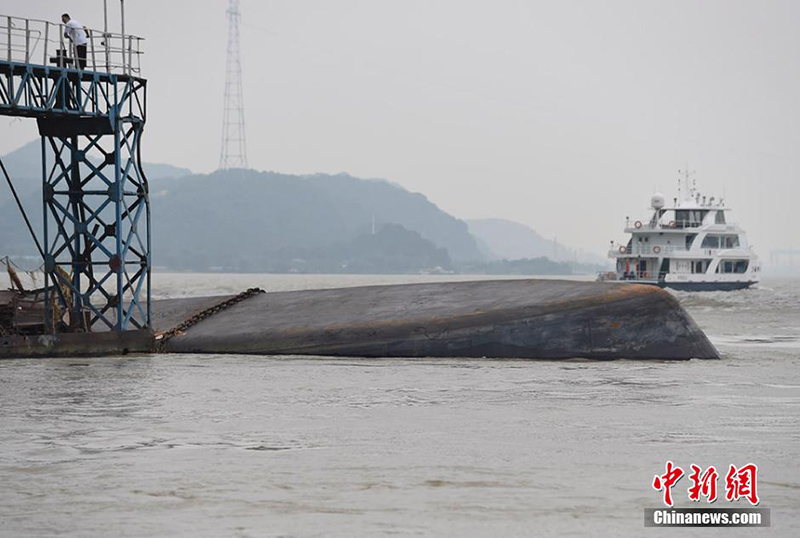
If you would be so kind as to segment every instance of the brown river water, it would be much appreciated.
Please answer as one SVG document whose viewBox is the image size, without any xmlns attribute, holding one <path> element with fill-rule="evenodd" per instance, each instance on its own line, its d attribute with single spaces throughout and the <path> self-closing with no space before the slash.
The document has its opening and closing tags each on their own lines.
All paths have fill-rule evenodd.
<svg viewBox="0 0 800 538">
<path fill-rule="evenodd" d="M 800 531 L 800 279 L 767 279 L 755 290 L 712 293 L 680 293 L 676 295 L 724 356 L 720 361 L 554 361 L 435 359 L 420 360 L 179 355 L 0 361 L 0 536 L 550 536 L 743 535 L 797 536 Z M 760 506 L 771 509 L 772 526 L 767 529 L 652 529 L 643 527 L 643 508 L 661 506 L 661 495 L 651 487 L 654 474 L 662 474 L 667 459 L 687 469 L 692 462 L 704 467 L 757 463 Z M 155 274 L 154 291 L 157 297 L 235 293 L 256 285 L 272 291 L 474 277 Z M 689 506 L 686 479 L 673 489 L 677 506 Z M 743 506 L 721 501 L 715 507 Z"/>
</svg>

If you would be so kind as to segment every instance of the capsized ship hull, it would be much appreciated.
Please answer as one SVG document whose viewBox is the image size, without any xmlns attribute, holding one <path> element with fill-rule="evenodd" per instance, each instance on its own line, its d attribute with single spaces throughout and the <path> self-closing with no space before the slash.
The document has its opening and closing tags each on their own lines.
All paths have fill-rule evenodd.
<svg viewBox="0 0 800 538">
<path fill-rule="evenodd" d="M 183 353 L 358 356 L 363 357 L 477 357 L 551 359 L 579 358 L 602 359 L 706 359 L 719 358 L 715 347 L 673 296 L 655 286 L 545 280 L 504 280 L 380 286 L 268 293 L 251 297 L 207 318 L 165 342 L 164 352 Z M 226 297 L 204 298 L 159 300 L 153 303 L 155 331 L 166 331 Z"/>
</svg>

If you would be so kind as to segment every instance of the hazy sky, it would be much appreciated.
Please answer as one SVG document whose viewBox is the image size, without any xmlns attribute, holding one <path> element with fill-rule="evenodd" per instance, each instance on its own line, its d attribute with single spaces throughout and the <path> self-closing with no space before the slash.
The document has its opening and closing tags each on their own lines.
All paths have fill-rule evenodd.
<svg viewBox="0 0 800 538">
<path fill-rule="evenodd" d="M 760 0 L 570 1 L 363 0 L 243 0 L 242 44 L 249 161 L 252 168 L 290 173 L 345 172 L 362 177 L 384 177 L 424 194 L 443 209 L 461 218 L 503 217 L 526 223 L 547 237 L 603 254 L 610 239 L 623 239 L 624 217 L 647 217 L 647 204 L 654 187 L 673 197 L 679 168 L 690 165 L 704 190 L 724 195 L 765 262 L 772 248 L 800 247 L 800 224 L 794 218 L 800 192 L 800 2 Z M 127 0 L 127 31 L 146 37 L 144 67 L 149 83 L 149 115 L 142 149 L 147 162 L 165 162 L 208 173 L 218 166 L 226 39 L 225 0 Z M 65 9 L 86 26 L 102 28 L 102 0 L 0 0 L 0 13 L 56 20 Z M 0 153 L 5 153 L 36 137 L 35 122 L 4 119 L 0 135 Z M 108 0 L 113 9 L 116 30 L 118 1 Z"/>
</svg>

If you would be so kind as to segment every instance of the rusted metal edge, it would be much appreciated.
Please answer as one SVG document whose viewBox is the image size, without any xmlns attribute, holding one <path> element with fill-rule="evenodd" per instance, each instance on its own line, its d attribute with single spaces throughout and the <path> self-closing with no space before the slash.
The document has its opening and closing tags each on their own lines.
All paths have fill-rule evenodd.
<svg viewBox="0 0 800 538">
<path fill-rule="evenodd" d="M 0 359 L 36 358 L 79 357 L 124 355 L 131 353 L 149 353 L 153 351 L 155 342 L 153 332 L 147 329 L 141 330 L 119 332 L 73 333 L 66 333 L 51 335 L 16 335 L 0 337 Z"/>
</svg>

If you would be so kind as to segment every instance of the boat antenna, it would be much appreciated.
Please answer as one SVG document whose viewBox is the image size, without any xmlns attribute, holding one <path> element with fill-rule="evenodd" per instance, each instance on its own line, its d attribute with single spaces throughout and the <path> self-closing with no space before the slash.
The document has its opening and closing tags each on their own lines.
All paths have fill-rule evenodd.
<svg viewBox="0 0 800 538">
<path fill-rule="evenodd" d="M 678 189 L 679 199 L 681 196 L 681 180 L 683 180 L 685 191 L 686 189 L 686 200 L 689 200 L 693 198 L 697 189 L 696 184 L 696 176 L 694 170 L 689 170 L 688 163 L 683 170 L 679 170 L 679 184 Z"/>
</svg>

